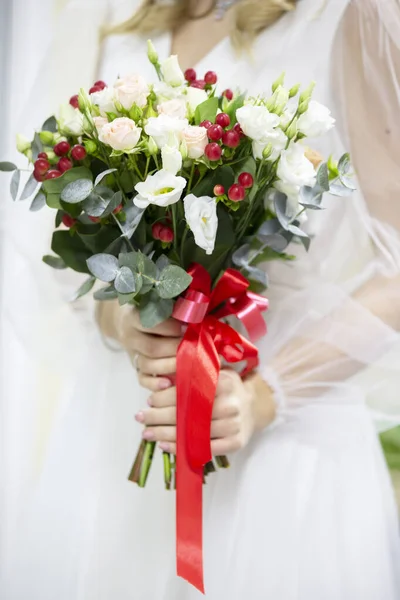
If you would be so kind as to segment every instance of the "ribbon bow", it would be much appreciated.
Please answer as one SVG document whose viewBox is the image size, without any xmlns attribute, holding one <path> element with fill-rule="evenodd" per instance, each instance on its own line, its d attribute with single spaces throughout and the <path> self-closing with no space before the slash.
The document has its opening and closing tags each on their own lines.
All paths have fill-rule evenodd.
<svg viewBox="0 0 400 600">
<path fill-rule="evenodd" d="M 252 342 L 266 334 L 266 325 L 261 313 L 268 308 L 268 300 L 249 291 L 249 282 L 241 273 L 233 269 L 226 270 L 212 291 L 210 274 L 201 265 L 195 264 L 188 271 L 193 281 L 184 296 L 178 299 L 174 308 L 173 317 L 189 325 L 177 352 L 177 464 L 176 495 L 177 535 L 177 573 L 204 593 L 202 538 L 202 494 L 204 465 L 212 459 L 210 434 L 213 406 L 220 369 L 219 354 L 229 363 L 246 362 L 242 375 L 248 373 L 258 365 L 258 350 L 253 344 L 220 319 L 229 315 L 235 315 L 245 326 Z"/>
</svg>

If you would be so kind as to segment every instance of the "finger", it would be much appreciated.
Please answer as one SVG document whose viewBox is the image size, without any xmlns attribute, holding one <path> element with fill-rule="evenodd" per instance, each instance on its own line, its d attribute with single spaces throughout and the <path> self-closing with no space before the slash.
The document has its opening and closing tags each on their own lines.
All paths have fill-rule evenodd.
<svg viewBox="0 0 400 600">
<path fill-rule="evenodd" d="M 176 442 L 176 426 L 156 426 L 154 427 L 150 427 L 145 429 L 143 433 L 143 439 L 149 441 L 162 442 L 160 441 L 172 442 Z"/>
<path fill-rule="evenodd" d="M 177 447 L 176 443 L 170 442 L 160 442 L 159 444 L 159 448 L 163 451 L 168 453 L 176 455 Z"/>
<path fill-rule="evenodd" d="M 139 412 L 135 417 L 138 422 L 148 426 L 175 425 L 176 425 L 176 407 L 166 407 L 168 408 L 152 409 L 148 409 L 144 411 Z"/>
<path fill-rule="evenodd" d="M 213 419 L 223 419 L 235 417 L 239 415 L 240 411 L 240 406 L 239 399 L 234 395 L 221 394 L 216 396 L 213 408 Z"/>
<path fill-rule="evenodd" d="M 126 332 L 123 335 L 122 342 L 125 348 L 129 351 L 138 353 L 151 358 L 160 358 L 176 356 L 177 350 L 180 343 L 180 338 L 169 338 L 151 335 L 135 330 L 130 334 Z"/>
<path fill-rule="evenodd" d="M 167 378 L 155 377 L 138 372 L 138 379 L 141 386 L 142 387 L 151 391 L 152 392 L 157 392 L 161 390 L 165 390 L 173 386 L 173 383 Z"/>
<path fill-rule="evenodd" d="M 148 401 L 149 406 L 156 408 L 162 408 L 176 406 L 177 401 L 176 400 L 176 387 L 172 386 L 167 389 L 161 391 L 157 391 L 151 395 Z"/>
<path fill-rule="evenodd" d="M 240 432 L 240 426 L 238 418 L 231 418 L 229 419 L 225 419 L 212 421 L 211 428 L 211 439 L 227 438 L 233 436 L 234 436 Z"/>
<path fill-rule="evenodd" d="M 130 317 L 130 322 L 135 329 L 148 334 L 150 333 L 156 335 L 166 337 L 182 337 L 182 324 L 178 321 L 171 318 L 154 327 L 150 329 L 146 328 L 141 324 L 139 311 L 133 310 Z"/>
<path fill-rule="evenodd" d="M 238 435 L 232 437 L 217 439 L 211 441 L 211 450 L 213 456 L 223 456 L 232 453 L 236 452 L 242 448 L 243 446 Z"/>
<path fill-rule="evenodd" d="M 176 355 L 171 357 L 164 358 L 151 358 L 141 355 L 137 358 L 137 366 L 140 371 L 146 374 L 161 375 L 173 375 L 176 371 Z"/>
</svg>

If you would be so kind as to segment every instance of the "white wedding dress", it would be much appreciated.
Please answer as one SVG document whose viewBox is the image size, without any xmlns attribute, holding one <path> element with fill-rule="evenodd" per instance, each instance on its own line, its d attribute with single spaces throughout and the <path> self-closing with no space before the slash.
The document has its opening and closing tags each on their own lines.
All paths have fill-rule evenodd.
<svg viewBox="0 0 400 600">
<path fill-rule="evenodd" d="M 219 73 L 221 89 L 238 85 L 252 93 L 268 91 L 272 80 L 285 68 L 288 83 L 318 81 L 315 98 L 332 108 L 342 126 L 343 141 L 339 140 L 339 127 L 317 150 L 338 155 L 349 146 L 347 131 L 354 133 L 354 158 L 372 217 L 358 191 L 353 198 L 327 198 L 325 210 L 307 223 L 315 237 L 309 255 L 296 248 L 298 262 L 266 265 L 270 276 L 268 334 L 260 345 L 261 369 L 270 380 L 282 404 L 276 425 L 254 438 L 249 447 L 231 458 L 232 467 L 209 477 L 204 492 L 204 544 L 206 597 L 210 600 L 394 600 L 400 599 L 400 538 L 394 495 L 375 431 L 399 423 L 400 343 L 399 303 L 400 241 L 392 224 L 399 221 L 400 186 L 392 146 L 400 138 L 398 69 L 400 10 L 396 0 L 387 1 L 385 10 L 371 0 L 351 4 L 346 0 L 300 0 L 297 9 L 258 37 L 252 61 L 235 59 L 229 40 L 225 40 L 195 67 L 201 73 L 211 68 Z M 25 401 L 28 405 L 40 396 L 33 426 L 41 435 L 20 442 L 31 457 L 31 472 L 9 512 L 11 533 L 3 566 L 0 593 L 4 600 L 193 600 L 202 596 L 175 575 L 174 492 L 164 492 L 160 456 L 155 460 L 145 491 L 126 481 L 142 432 L 132 417 L 146 403 L 147 393 L 140 389 L 128 357 L 110 350 L 103 343 L 88 309 L 61 305 L 47 273 L 38 271 L 36 315 L 52 327 L 50 335 L 38 328 L 21 334 L 30 338 L 30 360 L 41 367 L 42 382 Z M 98 76 L 111 83 L 118 73 L 137 71 L 154 78 L 145 56 L 144 40 L 134 35 L 110 36 L 103 44 Z M 81 25 L 90 26 L 90 3 L 70 3 Z M 114 20 L 125 19 L 133 2 L 112 2 Z M 170 35 L 154 39 L 160 54 L 169 53 Z M 382 121 L 374 125 L 368 102 L 380 103 Z M 57 274 L 57 284 L 68 286 L 65 272 Z M 29 266 L 37 261 L 22 244 Z M 391 131 L 382 143 L 384 123 Z"/>
</svg>

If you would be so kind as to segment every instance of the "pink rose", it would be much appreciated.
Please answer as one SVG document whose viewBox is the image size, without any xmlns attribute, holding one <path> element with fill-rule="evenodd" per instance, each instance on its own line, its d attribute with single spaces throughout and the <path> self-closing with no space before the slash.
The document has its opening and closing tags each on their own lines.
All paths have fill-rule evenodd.
<svg viewBox="0 0 400 600">
<path fill-rule="evenodd" d="M 119 151 L 131 151 L 137 144 L 141 135 L 141 128 L 138 128 L 133 120 L 126 117 L 122 117 L 104 125 L 103 126 L 99 134 L 99 140 L 104 143 Z"/>
<path fill-rule="evenodd" d="M 192 159 L 198 159 L 204 155 L 205 148 L 208 143 L 207 131 L 204 127 L 194 126 L 189 126 L 183 130 L 182 135 L 183 140 L 186 144 L 187 149 L 188 157 Z"/>
<path fill-rule="evenodd" d="M 142 108 L 147 104 L 147 98 L 150 92 L 149 86 L 143 77 L 139 75 L 133 74 L 123 78 L 119 78 L 114 85 L 115 93 L 117 99 L 125 110 L 130 110 L 134 104 Z"/>
</svg>

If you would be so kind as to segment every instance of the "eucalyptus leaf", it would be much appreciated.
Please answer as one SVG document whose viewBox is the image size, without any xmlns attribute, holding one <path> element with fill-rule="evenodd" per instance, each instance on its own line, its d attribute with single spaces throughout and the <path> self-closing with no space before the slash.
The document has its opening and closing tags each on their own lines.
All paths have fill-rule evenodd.
<svg viewBox="0 0 400 600">
<path fill-rule="evenodd" d="M 350 171 L 351 165 L 350 155 L 346 152 L 339 160 L 337 168 L 340 176 L 346 175 Z"/>
<path fill-rule="evenodd" d="M 180 267 L 175 265 L 168 265 L 161 273 L 160 278 L 157 284 L 156 289 L 160 297 L 164 299 L 173 298 L 179 296 L 190 285 L 192 278 L 189 274 Z"/>
<path fill-rule="evenodd" d="M 322 163 L 324 164 L 321 164 L 318 170 L 317 177 L 317 181 L 318 185 L 322 188 L 323 191 L 329 191 L 329 177 L 328 168 L 326 163 Z"/>
<path fill-rule="evenodd" d="M 154 246 L 154 242 L 149 242 L 143 247 L 142 252 L 151 258 L 151 256 L 150 256 L 153 251 Z"/>
<path fill-rule="evenodd" d="M 281 252 L 288 246 L 288 242 L 286 238 L 278 233 L 267 235 L 257 235 L 258 239 L 263 242 L 263 243 L 277 252 Z"/>
<path fill-rule="evenodd" d="M 282 227 L 286 230 L 289 228 L 290 220 L 286 213 L 287 207 L 287 196 L 280 192 L 274 193 L 274 200 L 275 211 L 278 219 Z"/>
<path fill-rule="evenodd" d="M 87 265 L 90 271 L 94 276 L 102 281 L 110 282 L 114 280 L 119 270 L 117 258 L 109 254 L 101 253 L 91 256 L 87 261 Z"/>
<path fill-rule="evenodd" d="M 291 224 L 289 227 L 289 232 L 298 237 L 305 248 L 308 251 L 311 241 L 309 236 L 298 227 L 294 225 Z"/>
<path fill-rule="evenodd" d="M 102 215 L 103 219 L 104 218 L 110 215 L 122 202 L 122 193 L 121 191 L 117 191 L 113 196 L 107 207 L 104 211 Z"/>
<path fill-rule="evenodd" d="M 256 281 L 260 283 L 265 287 L 268 287 L 268 277 L 266 272 L 259 268 L 250 266 L 246 268 L 249 279 Z"/>
<path fill-rule="evenodd" d="M 43 262 L 48 265 L 55 269 L 61 270 L 67 268 L 67 266 L 63 259 L 58 256 L 46 255 L 42 257 Z"/>
<path fill-rule="evenodd" d="M 68 203 L 75 204 L 83 201 L 89 196 L 93 189 L 93 182 L 89 179 L 79 179 L 67 184 L 64 188 L 61 193 L 61 200 Z"/>
<path fill-rule="evenodd" d="M 249 265 L 250 256 L 251 251 L 252 252 L 250 244 L 246 243 L 239 248 L 234 252 L 232 256 L 232 260 L 235 265 L 241 267 Z"/>
<path fill-rule="evenodd" d="M 336 180 L 330 184 L 330 193 L 335 196 L 342 197 L 347 197 L 353 194 L 353 190 L 343 185 L 343 184 Z"/>
<path fill-rule="evenodd" d="M 341 175 L 339 177 L 342 184 L 347 188 L 352 191 L 356 190 L 357 188 L 353 179 L 351 176 Z"/>
<path fill-rule="evenodd" d="M 69 230 L 58 230 L 53 233 L 51 247 L 54 253 L 61 257 L 69 268 L 79 272 L 89 273 L 87 262 L 92 253 L 88 249 L 78 235 L 71 236 L 71 235 Z"/>
<path fill-rule="evenodd" d="M 275 219 L 269 219 L 263 222 L 259 229 L 258 230 L 256 236 L 267 236 L 272 235 L 276 233 L 281 230 L 281 226 L 278 220 L 279 219 L 273 218 Z"/>
<path fill-rule="evenodd" d="M 28 179 L 24 187 L 20 197 L 19 200 L 22 201 L 27 199 L 30 198 L 37 189 L 39 185 L 37 181 L 34 177 L 32 173 Z"/>
<path fill-rule="evenodd" d="M 40 210 L 45 206 L 46 206 L 46 197 L 42 191 L 39 191 L 33 199 L 31 204 L 29 210 L 33 212 L 36 212 Z"/>
<path fill-rule="evenodd" d="M 112 173 L 117 171 L 116 167 L 111 169 L 108 169 L 99 174 L 96 178 L 94 184 L 95 187 L 108 175 Z"/>
<path fill-rule="evenodd" d="M 165 268 L 171 264 L 170 261 L 166 255 L 160 255 L 156 261 L 157 273 L 157 277 L 159 277 L 161 273 Z"/>
<path fill-rule="evenodd" d="M 56 133 L 58 128 L 57 127 L 57 121 L 55 117 L 51 116 L 43 123 L 42 127 L 42 131 L 48 131 L 54 133 Z"/>
<path fill-rule="evenodd" d="M 138 266 L 138 253 L 135 251 L 131 251 L 124 253 L 120 253 L 118 257 L 118 262 L 120 267 L 124 266 L 128 267 L 133 271 L 137 271 L 139 267 Z"/>
<path fill-rule="evenodd" d="M 148 279 L 155 280 L 157 276 L 157 268 L 154 262 L 148 257 L 139 251 L 138 256 L 137 268 L 140 273 L 145 275 Z"/>
<path fill-rule="evenodd" d="M 124 305 L 132 303 L 136 295 L 136 292 L 133 293 L 125 294 L 118 293 L 118 301 L 120 306 L 124 306 Z"/>
<path fill-rule="evenodd" d="M 130 268 L 126 266 L 123 266 L 118 269 L 115 279 L 114 284 L 115 288 L 119 293 L 124 294 L 128 294 L 136 291 L 136 288 L 134 275 Z"/>
<path fill-rule="evenodd" d="M 82 204 L 83 209 L 87 215 L 94 217 L 100 217 L 104 212 L 107 208 L 110 203 L 110 200 L 107 200 L 98 195 L 96 191 L 92 191 L 87 198 L 83 202 L 83 206 Z"/>
<path fill-rule="evenodd" d="M 0 171 L 5 172 L 11 172 L 17 170 L 18 168 L 14 163 L 7 161 L 0 161 Z"/>
<path fill-rule="evenodd" d="M 43 145 L 40 138 L 39 134 L 36 131 L 31 147 L 32 153 L 32 157 L 33 161 L 36 161 L 38 157 L 38 154 L 42 152 L 43 150 Z"/>
<path fill-rule="evenodd" d="M 71 301 L 75 301 L 80 298 L 82 297 L 91 291 L 96 281 L 96 277 L 90 276 L 89 278 L 85 280 L 75 293 L 72 298 Z"/>
<path fill-rule="evenodd" d="M 150 329 L 167 320 L 172 314 L 174 303 L 172 299 L 164 299 L 160 298 L 152 291 L 148 298 L 144 297 L 142 300 L 139 311 L 141 324 L 146 328 Z"/>
<path fill-rule="evenodd" d="M 17 170 L 13 173 L 10 184 L 10 193 L 13 200 L 15 201 L 17 197 L 19 188 L 20 180 L 20 172 L 21 171 Z"/>
<path fill-rule="evenodd" d="M 95 291 L 93 298 L 100 301 L 111 300 L 118 298 L 118 294 L 115 289 L 114 286 L 108 286 Z"/>
<path fill-rule="evenodd" d="M 219 102 L 217 97 L 212 97 L 198 105 L 195 111 L 195 124 L 198 125 L 203 121 L 208 120 L 214 123 L 218 109 Z"/>
</svg>

